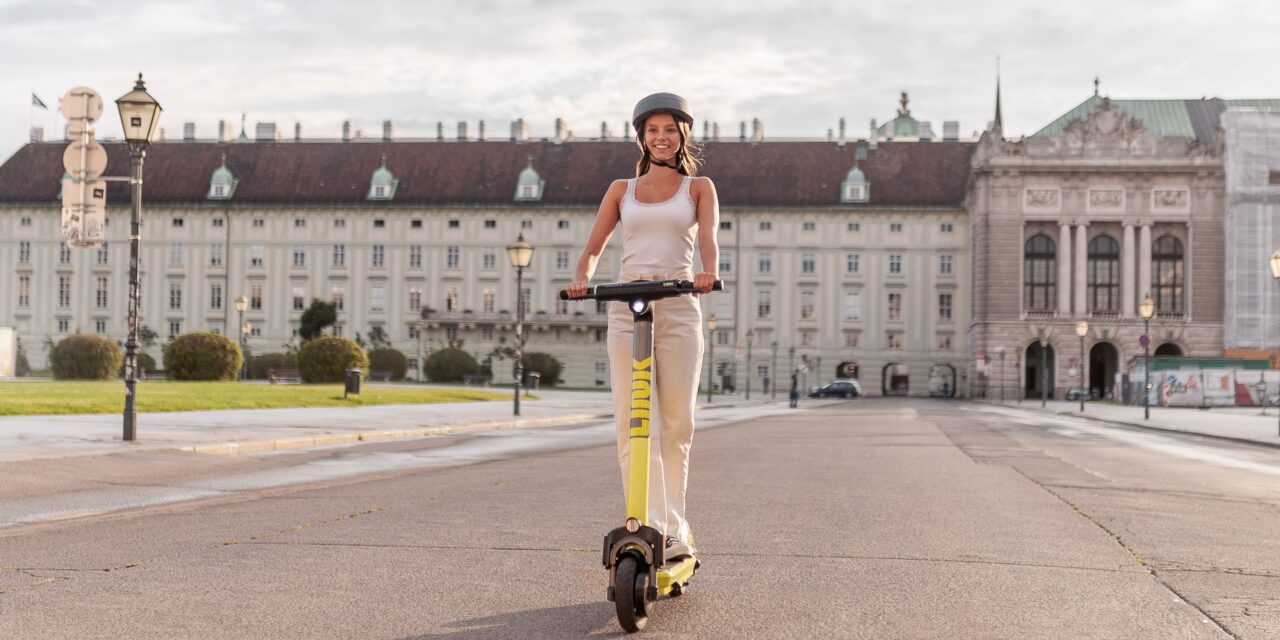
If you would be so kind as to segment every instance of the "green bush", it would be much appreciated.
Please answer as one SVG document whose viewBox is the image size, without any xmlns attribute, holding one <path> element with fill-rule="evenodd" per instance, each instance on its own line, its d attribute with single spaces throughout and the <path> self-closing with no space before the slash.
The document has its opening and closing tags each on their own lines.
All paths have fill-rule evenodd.
<svg viewBox="0 0 1280 640">
<path fill-rule="evenodd" d="M 306 383 L 331 383 L 344 381 L 346 369 L 359 367 L 367 375 L 369 368 L 369 358 L 361 348 L 351 339 L 340 336 L 323 336 L 303 343 L 296 357 L 298 370 Z"/>
<path fill-rule="evenodd" d="M 138 375 L 140 380 L 143 376 L 143 372 L 150 371 L 154 371 L 157 369 L 155 360 L 152 356 L 145 352 L 138 352 L 137 357 L 137 365 L 139 370 Z M 123 361 L 118 374 L 122 377 L 124 374 Z"/>
<path fill-rule="evenodd" d="M 298 369 L 296 355 L 289 353 L 266 353 L 249 358 L 249 377 L 255 379 L 266 379 L 268 369 Z"/>
<path fill-rule="evenodd" d="M 108 380 L 114 377 L 123 364 L 123 354 L 119 346 L 112 340 L 102 335 L 75 334 L 64 339 L 51 349 L 48 361 L 56 379 L 68 379 Z"/>
<path fill-rule="evenodd" d="M 371 371 L 385 371 L 391 373 L 391 380 L 404 380 L 408 367 L 408 359 L 404 354 L 397 350 L 390 348 L 376 348 L 368 352 Z"/>
<path fill-rule="evenodd" d="M 556 386 L 560 381 L 560 375 L 562 371 L 562 364 L 550 354 L 539 352 L 525 353 L 522 362 L 526 378 L 531 373 L 536 372 L 540 374 L 540 386 Z"/>
<path fill-rule="evenodd" d="M 451 347 L 436 351 L 427 357 L 423 365 L 424 373 L 431 382 L 461 382 L 465 375 L 474 374 L 480 372 L 481 366 L 472 355 L 461 349 Z"/>
<path fill-rule="evenodd" d="M 243 356 L 237 344 L 231 338 L 212 332 L 195 332 L 178 336 L 166 345 L 163 356 L 166 377 L 173 380 L 235 380 L 243 363 Z"/>
</svg>

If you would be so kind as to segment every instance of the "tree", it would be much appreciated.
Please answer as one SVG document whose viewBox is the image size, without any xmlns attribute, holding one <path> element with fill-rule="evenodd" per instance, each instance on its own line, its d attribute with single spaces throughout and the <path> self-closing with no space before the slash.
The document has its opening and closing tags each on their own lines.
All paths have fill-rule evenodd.
<svg viewBox="0 0 1280 640">
<path fill-rule="evenodd" d="M 337 313 L 336 304 L 316 299 L 313 299 L 312 303 L 303 313 L 300 319 L 299 335 L 304 342 L 320 337 L 326 327 L 336 324 L 337 320 Z"/>
<path fill-rule="evenodd" d="M 138 327 L 138 340 L 143 349 L 153 347 L 158 337 L 157 333 L 146 325 L 143 324 Z"/>
<path fill-rule="evenodd" d="M 382 326 L 378 325 L 371 328 L 368 338 L 370 346 L 374 349 L 390 349 L 392 345 L 390 340 Z"/>
</svg>

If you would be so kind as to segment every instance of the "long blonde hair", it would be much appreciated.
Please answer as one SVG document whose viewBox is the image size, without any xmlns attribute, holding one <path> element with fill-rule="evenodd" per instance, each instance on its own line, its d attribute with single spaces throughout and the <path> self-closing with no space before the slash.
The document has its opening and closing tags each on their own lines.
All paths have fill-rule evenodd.
<svg viewBox="0 0 1280 640">
<path fill-rule="evenodd" d="M 680 137 L 680 145 L 677 150 L 675 160 L 678 173 L 688 176 L 695 176 L 702 163 L 700 146 L 690 141 L 691 135 L 691 124 L 683 119 L 675 118 Z M 650 113 L 637 132 L 636 140 L 641 152 L 641 157 L 636 166 L 636 173 L 637 177 L 644 175 L 650 170 L 652 162 L 650 153 L 644 143 L 644 128 L 648 118 L 661 114 L 675 114 L 665 111 Z"/>
</svg>

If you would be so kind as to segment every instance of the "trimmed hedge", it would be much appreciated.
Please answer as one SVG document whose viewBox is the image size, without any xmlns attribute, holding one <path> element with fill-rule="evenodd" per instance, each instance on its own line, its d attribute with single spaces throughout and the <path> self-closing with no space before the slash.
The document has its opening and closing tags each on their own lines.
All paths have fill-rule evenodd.
<svg viewBox="0 0 1280 640">
<path fill-rule="evenodd" d="M 397 381 L 404 379 L 408 368 L 408 358 L 401 352 L 391 348 L 377 348 L 368 352 L 370 367 L 371 371 L 385 371 L 391 373 L 391 379 Z"/>
<path fill-rule="evenodd" d="M 551 354 L 540 352 L 525 353 L 522 362 L 526 379 L 529 373 L 536 372 L 540 374 L 540 386 L 554 386 L 559 384 L 563 365 Z"/>
<path fill-rule="evenodd" d="M 461 349 L 451 347 L 436 351 L 427 357 L 423 365 L 424 373 L 431 382 L 462 382 L 465 375 L 480 373 L 481 367 L 477 360 L 469 353 Z"/>
<path fill-rule="evenodd" d="M 351 339 L 340 336 L 323 336 L 303 343 L 296 357 L 298 369 L 305 383 L 328 383 L 343 382 L 346 369 L 358 367 L 367 375 L 369 370 L 369 359 L 362 348 Z"/>
<path fill-rule="evenodd" d="M 99 334 L 76 334 L 63 339 L 50 351 L 49 362 L 55 378 L 64 379 L 108 380 L 113 378 L 123 365 L 123 352 L 113 340 Z"/>
<path fill-rule="evenodd" d="M 243 362 L 243 356 L 237 344 L 231 338 L 212 332 L 195 332 L 181 335 L 173 339 L 165 348 L 163 358 L 166 377 L 173 380 L 228 381 L 235 380 Z"/>
<path fill-rule="evenodd" d="M 249 358 L 249 377 L 253 379 L 266 379 L 268 369 L 297 369 L 297 359 L 293 353 L 266 353 Z"/>
</svg>

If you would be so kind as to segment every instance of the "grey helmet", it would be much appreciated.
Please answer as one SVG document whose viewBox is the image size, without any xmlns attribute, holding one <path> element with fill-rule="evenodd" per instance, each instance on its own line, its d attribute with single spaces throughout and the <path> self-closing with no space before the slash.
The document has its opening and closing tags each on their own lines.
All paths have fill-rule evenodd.
<svg viewBox="0 0 1280 640">
<path fill-rule="evenodd" d="M 637 103 L 633 112 L 633 126 L 638 133 L 649 115 L 659 112 L 669 112 L 677 119 L 693 124 L 693 117 L 687 100 L 675 94 L 669 93 L 655 93 L 642 99 Z"/>
</svg>

